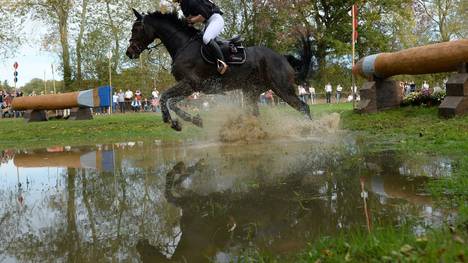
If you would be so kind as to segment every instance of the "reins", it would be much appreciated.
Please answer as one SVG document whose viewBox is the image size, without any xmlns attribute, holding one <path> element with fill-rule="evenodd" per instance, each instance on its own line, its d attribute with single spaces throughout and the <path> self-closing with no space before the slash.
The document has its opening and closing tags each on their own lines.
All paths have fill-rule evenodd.
<svg viewBox="0 0 468 263">
<path fill-rule="evenodd" d="M 177 51 L 172 60 L 172 64 L 173 66 L 174 62 L 180 53 L 186 49 L 194 40 L 200 37 L 200 33 L 197 33 L 188 39 L 182 47 Z M 148 50 L 148 53 L 151 54 L 153 50 L 155 50 L 162 45 L 164 45 L 164 44 L 161 39 L 160 42 L 152 46 L 149 46 L 149 45 L 145 48 L 142 49 L 140 53 L 146 50 Z M 170 42 L 179 32 L 180 31 L 175 31 L 167 40 L 167 42 Z M 143 17 L 142 21 L 140 21 L 143 27 L 143 31 L 145 26 L 144 20 L 144 17 Z"/>
</svg>

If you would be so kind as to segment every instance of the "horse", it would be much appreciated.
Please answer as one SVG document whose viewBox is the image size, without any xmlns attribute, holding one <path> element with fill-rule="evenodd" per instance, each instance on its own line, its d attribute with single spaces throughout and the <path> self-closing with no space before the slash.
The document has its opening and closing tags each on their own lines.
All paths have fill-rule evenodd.
<svg viewBox="0 0 468 263">
<path fill-rule="evenodd" d="M 247 109 L 253 116 L 259 116 L 259 111 L 257 101 L 261 93 L 271 89 L 283 100 L 292 107 L 311 119 L 309 106 L 296 96 L 295 79 L 295 72 L 285 57 L 266 47 L 255 46 L 245 48 L 245 64 L 230 65 L 228 70 L 224 75 L 220 75 L 214 65 L 208 63 L 203 57 L 201 51 L 203 47 L 202 32 L 187 23 L 184 19 L 180 19 L 176 13 L 163 13 L 158 11 L 147 14 L 141 14 L 133 8 L 136 19 L 132 27 L 130 42 L 126 54 L 131 59 L 137 59 L 143 51 L 150 49 L 149 45 L 157 39 L 161 41 L 157 46 L 163 44 L 172 58 L 172 74 L 177 81 L 175 85 L 162 93 L 160 100 L 163 122 L 171 124 L 171 128 L 180 132 L 182 128 L 178 120 L 172 118 L 169 110 L 173 110 L 177 115 L 185 121 L 190 122 L 199 127 L 203 127 L 203 120 L 198 116 L 193 116 L 178 107 L 176 104 L 195 92 L 200 92 L 206 94 L 218 94 L 235 90 L 242 90 Z"/>
</svg>

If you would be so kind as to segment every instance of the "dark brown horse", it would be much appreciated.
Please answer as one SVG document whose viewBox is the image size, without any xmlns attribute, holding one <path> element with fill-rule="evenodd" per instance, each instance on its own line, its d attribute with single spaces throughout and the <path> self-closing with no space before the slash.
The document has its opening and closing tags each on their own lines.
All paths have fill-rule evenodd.
<svg viewBox="0 0 468 263">
<path fill-rule="evenodd" d="M 294 79 L 294 71 L 286 59 L 270 49 L 265 47 L 250 47 L 246 49 L 247 62 L 240 65 L 231 65 L 228 72 L 222 76 L 218 74 L 215 66 L 205 62 L 200 53 L 202 43 L 200 31 L 189 26 L 185 20 L 179 19 L 176 13 L 170 13 L 164 14 L 159 12 L 143 15 L 134 10 L 137 18 L 133 25 L 130 43 L 126 55 L 132 59 L 136 59 L 156 39 L 160 39 L 170 54 L 173 60 L 172 73 L 179 83 L 164 92 L 161 97 L 161 106 L 164 122 L 170 123 L 173 129 L 180 131 L 181 127 L 177 119 L 172 119 L 169 110 L 173 110 L 182 119 L 201 127 L 203 122 L 199 116 L 192 116 L 178 107 L 177 103 L 195 92 L 201 92 L 205 94 L 216 94 L 239 89 L 243 91 L 249 109 L 253 115 L 258 116 L 259 112 L 257 102 L 260 94 L 270 89 L 274 91 L 277 95 L 292 107 L 311 118 L 309 106 L 296 97 Z"/>
</svg>

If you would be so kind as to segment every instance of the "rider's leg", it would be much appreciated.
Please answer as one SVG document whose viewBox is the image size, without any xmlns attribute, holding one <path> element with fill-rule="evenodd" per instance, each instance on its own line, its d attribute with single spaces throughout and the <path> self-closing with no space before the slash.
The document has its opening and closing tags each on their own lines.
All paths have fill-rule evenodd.
<svg viewBox="0 0 468 263">
<path fill-rule="evenodd" d="M 228 67 L 224 60 L 224 56 L 218 44 L 216 43 L 215 38 L 220 34 L 224 27 L 224 21 L 223 17 L 219 14 L 214 13 L 210 18 L 207 23 L 207 27 L 203 36 L 203 40 L 204 44 L 208 46 L 211 52 L 216 56 L 218 72 L 221 74 L 225 73 Z"/>
</svg>

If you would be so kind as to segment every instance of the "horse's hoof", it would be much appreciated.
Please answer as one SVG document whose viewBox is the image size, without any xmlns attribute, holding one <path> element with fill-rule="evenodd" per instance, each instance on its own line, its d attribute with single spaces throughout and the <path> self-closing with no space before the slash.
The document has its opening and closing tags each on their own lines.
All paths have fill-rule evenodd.
<svg viewBox="0 0 468 263">
<path fill-rule="evenodd" d="M 199 115 L 196 116 L 192 118 L 192 123 L 197 126 L 201 128 L 203 128 L 203 121 Z"/>
<path fill-rule="evenodd" d="M 163 117 L 163 120 L 164 123 L 169 123 L 170 121 L 169 117 L 167 117 L 163 115 L 162 119 Z"/>
<path fill-rule="evenodd" d="M 180 132 L 182 130 L 182 126 L 180 124 L 178 120 L 173 120 L 171 123 L 171 128 L 175 130 L 176 131 Z"/>
</svg>

